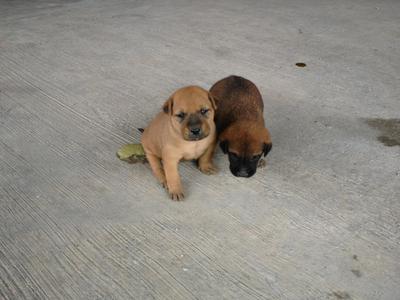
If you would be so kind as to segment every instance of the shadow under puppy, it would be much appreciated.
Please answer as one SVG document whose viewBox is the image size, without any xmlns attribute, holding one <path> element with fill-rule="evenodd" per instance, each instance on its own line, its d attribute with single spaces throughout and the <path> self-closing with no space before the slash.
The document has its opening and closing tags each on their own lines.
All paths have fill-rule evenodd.
<svg viewBox="0 0 400 300">
<path fill-rule="evenodd" d="M 229 156 L 230 168 L 232 174 L 238 177 L 252 177 L 256 172 L 258 165 L 265 162 L 261 159 L 262 155 L 266 156 L 271 149 L 272 145 L 270 134 L 265 125 L 263 114 L 264 106 L 262 97 L 257 87 L 250 81 L 242 77 L 236 76 L 230 76 L 219 81 L 212 86 L 210 90 L 211 95 L 215 97 L 218 108 L 215 119 L 218 139 L 223 152 Z"/>
<path fill-rule="evenodd" d="M 181 159 L 189 160 L 198 159 L 198 167 L 203 173 L 212 174 L 216 172 L 216 168 L 213 164 L 212 159 L 216 141 L 216 132 L 214 118 L 216 106 L 214 100 L 208 91 L 198 86 L 188 86 L 178 90 L 167 100 L 163 106 L 163 111 L 158 114 L 144 131 L 142 137 L 141 142 L 145 151 L 147 159 L 157 180 L 168 190 L 171 199 L 176 200 L 182 200 L 184 196 L 178 171 L 178 164 Z"/>
</svg>

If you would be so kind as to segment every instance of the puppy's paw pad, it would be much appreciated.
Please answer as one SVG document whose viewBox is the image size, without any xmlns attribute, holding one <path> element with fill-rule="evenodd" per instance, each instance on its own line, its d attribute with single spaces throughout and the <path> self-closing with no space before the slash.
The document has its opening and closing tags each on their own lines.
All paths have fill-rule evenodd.
<svg viewBox="0 0 400 300">
<path fill-rule="evenodd" d="M 213 164 L 208 164 L 200 166 L 199 165 L 199 170 L 203 173 L 207 175 L 210 175 L 215 174 L 219 171 L 218 170 Z"/>
<path fill-rule="evenodd" d="M 258 163 L 258 168 L 264 168 L 266 165 L 266 161 L 264 159 L 260 159 Z"/>
</svg>

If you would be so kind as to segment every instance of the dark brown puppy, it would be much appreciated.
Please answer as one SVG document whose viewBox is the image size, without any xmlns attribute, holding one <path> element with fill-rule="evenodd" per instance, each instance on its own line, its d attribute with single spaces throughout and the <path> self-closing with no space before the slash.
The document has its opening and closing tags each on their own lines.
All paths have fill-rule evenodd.
<svg viewBox="0 0 400 300">
<path fill-rule="evenodd" d="M 211 95 L 214 97 L 218 107 L 215 118 L 217 133 L 221 148 L 224 153 L 229 155 L 230 169 L 233 175 L 240 177 L 250 177 L 255 174 L 262 155 L 266 156 L 272 147 L 270 134 L 268 130 L 265 126 L 263 114 L 263 101 L 260 93 L 257 87 L 250 81 L 244 78 L 237 76 L 230 76 L 219 81 L 212 86 L 210 90 Z"/>
</svg>

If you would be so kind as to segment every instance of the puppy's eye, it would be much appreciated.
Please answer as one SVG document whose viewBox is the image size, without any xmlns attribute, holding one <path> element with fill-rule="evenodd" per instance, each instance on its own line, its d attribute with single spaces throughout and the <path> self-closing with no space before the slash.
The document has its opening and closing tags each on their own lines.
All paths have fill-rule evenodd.
<svg viewBox="0 0 400 300">
<path fill-rule="evenodd" d="M 261 154 L 257 155 L 252 156 L 250 160 L 252 161 L 256 161 L 260 159 L 261 155 Z"/>
<path fill-rule="evenodd" d="M 209 109 L 203 108 L 200 110 L 200 112 L 202 115 L 206 115 L 209 111 Z"/>
<path fill-rule="evenodd" d="M 239 158 L 240 157 L 236 154 L 232 152 L 229 152 L 229 157 L 234 160 L 238 160 Z"/>
<path fill-rule="evenodd" d="M 181 120 L 185 118 L 186 114 L 182 112 L 181 112 L 177 114 L 176 113 L 176 117 L 180 118 Z"/>
</svg>

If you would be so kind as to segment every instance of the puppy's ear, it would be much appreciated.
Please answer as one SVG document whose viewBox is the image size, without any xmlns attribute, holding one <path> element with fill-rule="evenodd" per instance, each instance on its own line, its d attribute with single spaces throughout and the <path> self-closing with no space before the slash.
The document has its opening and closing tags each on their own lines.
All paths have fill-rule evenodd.
<svg viewBox="0 0 400 300">
<path fill-rule="evenodd" d="M 230 133 L 232 131 L 232 127 L 228 127 L 230 128 L 227 128 L 220 134 L 218 138 L 220 141 L 219 145 L 224 154 L 227 154 L 229 150 L 229 140 L 231 136 Z"/>
<path fill-rule="evenodd" d="M 264 128 L 263 147 L 263 151 L 264 157 L 270 152 L 272 148 L 272 144 L 270 134 L 267 128 Z"/>
<path fill-rule="evenodd" d="M 271 151 L 272 147 L 272 143 L 266 144 L 265 142 L 263 145 L 263 151 L 264 157 Z"/>
<path fill-rule="evenodd" d="M 213 96 L 212 97 L 211 93 L 208 93 L 208 98 L 211 103 L 214 110 L 214 112 L 217 108 L 217 104 L 216 106 L 217 99 Z"/>
<path fill-rule="evenodd" d="M 172 114 L 173 104 L 173 98 L 172 96 L 164 103 L 163 107 L 163 111 L 167 114 Z"/>
<path fill-rule="evenodd" d="M 221 141 L 219 145 L 220 145 L 220 147 L 224 154 L 226 154 L 227 153 L 229 148 L 229 144 L 227 140 L 223 140 L 225 141 Z"/>
</svg>

